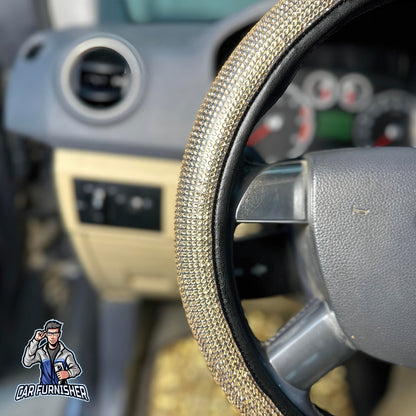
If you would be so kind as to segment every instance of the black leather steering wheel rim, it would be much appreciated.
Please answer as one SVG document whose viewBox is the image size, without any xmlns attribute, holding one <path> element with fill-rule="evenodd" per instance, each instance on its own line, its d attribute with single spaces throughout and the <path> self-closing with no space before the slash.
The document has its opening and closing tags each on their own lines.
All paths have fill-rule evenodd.
<svg viewBox="0 0 416 416">
<path fill-rule="evenodd" d="M 222 386 L 228 397 L 242 414 L 283 414 L 287 415 L 316 414 L 320 412 L 308 401 L 308 394 L 285 385 L 272 369 L 259 343 L 252 334 L 245 320 L 232 276 L 231 249 L 232 221 L 229 221 L 232 185 L 238 175 L 241 156 L 250 131 L 269 101 L 271 91 L 282 93 L 293 75 L 295 69 L 305 52 L 343 24 L 358 15 L 384 2 L 363 0 L 315 2 L 281 1 L 265 16 L 243 42 L 224 67 L 201 108 L 185 153 L 178 193 L 176 220 L 176 245 L 179 285 L 185 309 L 192 330 L 216 380 Z M 284 13 L 288 27 L 298 20 L 310 18 L 310 23 L 280 50 L 269 63 L 267 73 L 257 79 L 255 88 L 246 87 L 250 92 L 243 91 L 240 98 L 247 102 L 237 112 L 229 111 L 226 116 L 234 118 L 232 122 L 222 121 L 225 116 L 224 107 L 230 93 L 226 87 L 232 78 L 239 89 L 239 77 L 246 76 L 238 72 L 242 65 L 250 66 L 253 62 L 245 56 L 254 54 L 255 42 L 265 36 L 271 23 Z M 213 331 L 217 333 L 217 338 L 212 340 L 211 336 Z M 230 354 L 223 356 L 225 350 Z"/>
</svg>

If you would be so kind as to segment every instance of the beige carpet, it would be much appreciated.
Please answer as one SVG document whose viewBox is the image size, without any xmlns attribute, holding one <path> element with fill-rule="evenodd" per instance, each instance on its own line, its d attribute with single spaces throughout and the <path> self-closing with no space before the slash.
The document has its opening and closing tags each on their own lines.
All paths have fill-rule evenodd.
<svg viewBox="0 0 416 416">
<path fill-rule="evenodd" d="M 167 346 L 160 351 L 155 361 L 150 394 L 151 399 L 147 416 L 234 416 L 238 414 L 226 399 L 222 391 L 213 381 L 200 352 L 194 340 L 189 337 L 179 340 Z M 253 331 L 260 340 L 268 339 L 279 327 L 299 310 L 299 303 L 280 298 L 279 301 L 271 300 L 264 303 L 252 302 L 245 302 L 244 306 L 248 320 Z M 342 366 L 330 373 L 313 386 L 311 394 L 312 401 L 321 407 L 338 416 L 353 416 L 354 414 L 345 377 L 345 370 Z"/>
</svg>

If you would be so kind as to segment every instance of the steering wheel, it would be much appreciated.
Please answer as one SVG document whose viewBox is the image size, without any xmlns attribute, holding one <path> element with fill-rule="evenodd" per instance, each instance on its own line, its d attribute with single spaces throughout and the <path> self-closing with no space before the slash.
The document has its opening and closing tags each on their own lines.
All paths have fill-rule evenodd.
<svg viewBox="0 0 416 416">
<path fill-rule="evenodd" d="M 306 154 L 301 160 L 283 162 L 260 168 L 244 161 L 243 152 L 251 130 L 274 96 L 282 95 L 304 53 L 341 25 L 382 2 L 369 0 L 280 0 L 256 25 L 232 54 L 214 82 L 201 107 L 186 148 L 178 187 L 175 234 L 179 288 L 188 321 L 213 376 L 239 411 L 245 415 L 316 415 L 325 413 L 311 403 L 308 392 L 313 383 L 358 351 L 392 363 L 415 367 L 416 308 L 414 283 L 416 258 L 410 251 L 416 244 L 416 149 L 406 148 L 337 150 Z M 312 294 L 306 307 L 268 341 L 262 343 L 253 335 L 244 316 L 233 273 L 233 232 L 237 224 L 245 222 L 293 224 L 296 236 L 296 254 L 307 266 L 303 282 L 305 291 Z"/>
</svg>

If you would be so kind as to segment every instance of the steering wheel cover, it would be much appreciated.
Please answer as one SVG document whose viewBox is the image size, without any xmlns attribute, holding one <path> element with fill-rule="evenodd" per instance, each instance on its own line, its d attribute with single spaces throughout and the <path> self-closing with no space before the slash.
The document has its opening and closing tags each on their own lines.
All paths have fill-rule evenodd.
<svg viewBox="0 0 416 416">
<path fill-rule="evenodd" d="M 185 151 L 178 189 L 175 228 L 175 242 L 179 289 L 189 324 L 215 380 L 220 384 L 229 399 L 243 415 L 262 415 L 301 414 L 314 412 L 313 408 L 299 410 L 283 392 L 284 386 L 262 356 L 262 349 L 246 324 L 231 276 L 232 267 L 230 263 L 231 235 L 230 222 L 226 220 L 229 207 L 231 188 L 236 169 L 251 127 L 268 97 L 268 93 L 272 88 L 282 92 L 289 81 L 294 68 L 305 51 L 341 23 L 379 2 L 360 0 L 353 1 L 331 0 L 283 0 L 276 4 L 249 33 L 227 61 L 208 93 L 200 109 Z"/>
</svg>

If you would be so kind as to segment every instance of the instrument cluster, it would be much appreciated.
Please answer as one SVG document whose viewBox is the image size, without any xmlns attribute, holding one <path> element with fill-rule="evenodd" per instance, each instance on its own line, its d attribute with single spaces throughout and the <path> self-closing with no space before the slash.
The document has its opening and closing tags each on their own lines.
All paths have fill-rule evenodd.
<svg viewBox="0 0 416 416">
<path fill-rule="evenodd" d="M 315 65 L 302 68 L 282 96 L 258 122 L 254 128 L 247 144 L 263 161 L 269 164 L 282 160 L 296 158 L 308 151 L 347 147 L 416 146 L 416 97 L 402 80 L 402 75 L 383 74 L 378 68 L 364 69 L 342 68 L 330 69 L 326 66 L 321 67 Z"/>
</svg>

